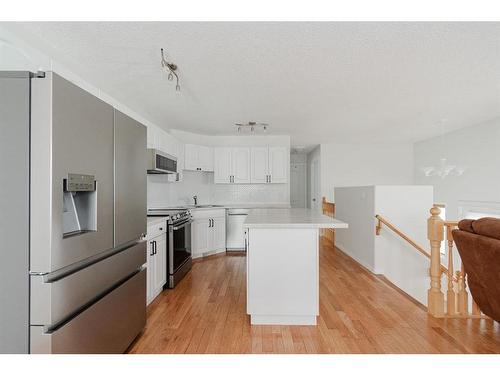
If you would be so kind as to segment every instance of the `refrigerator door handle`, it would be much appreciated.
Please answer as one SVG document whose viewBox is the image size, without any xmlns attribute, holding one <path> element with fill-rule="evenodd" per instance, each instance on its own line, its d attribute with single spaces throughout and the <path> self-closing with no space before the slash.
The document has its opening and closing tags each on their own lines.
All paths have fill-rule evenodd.
<svg viewBox="0 0 500 375">
<path fill-rule="evenodd" d="M 82 270 L 100 262 L 108 258 L 131 248 L 145 241 L 143 240 L 135 240 L 118 248 L 111 249 L 102 253 L 98 254 L 72 265 L 50 273 L 44 274 L 44 283 L 52 283 Z"/>
</svg>

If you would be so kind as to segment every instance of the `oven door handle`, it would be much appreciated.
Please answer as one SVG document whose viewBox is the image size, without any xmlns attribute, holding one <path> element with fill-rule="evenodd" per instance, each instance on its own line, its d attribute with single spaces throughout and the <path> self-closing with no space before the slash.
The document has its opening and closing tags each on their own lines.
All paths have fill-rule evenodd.
<svg viewBox="0 0 500 375">
<path fill-rule="evenodd" d="M 191 224 L 194 220 L 188 220 L 188 221 L 179 226 L 174 226 L 173 225 L 172 230 L 178 230 L 186 226 Z"/>
</svg>

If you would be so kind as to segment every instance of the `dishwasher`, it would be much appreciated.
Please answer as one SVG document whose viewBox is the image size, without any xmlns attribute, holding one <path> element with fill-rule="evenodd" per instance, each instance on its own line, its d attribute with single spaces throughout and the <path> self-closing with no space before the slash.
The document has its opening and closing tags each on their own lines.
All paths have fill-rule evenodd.
<svg viewBox="0 0 500 375">
<path fill-rule="evenodd" d="M 243 227 L 243 224 L 250 210 L 248 209 L 227 209 L 226 226 L 226 247 L 227 251 L 244 251 L 246 247 L 245 244 L 245 231 Z"/>
</svg>

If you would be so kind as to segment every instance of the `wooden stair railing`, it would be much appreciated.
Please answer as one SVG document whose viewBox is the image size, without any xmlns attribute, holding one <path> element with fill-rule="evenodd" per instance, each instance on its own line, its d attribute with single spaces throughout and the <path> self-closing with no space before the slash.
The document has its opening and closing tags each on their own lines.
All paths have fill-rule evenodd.
<svg viewBox="0 0 500 375">
<path fill-rule="evenodd" d="M 335 215 L 335 203 L 327 201 L 326 197 L 322 197 L 322 210 L 323 214 L 327 216 L 334 217 Z M 321 235 L 326 238 L 332 242 L 333 246 L 335 246 L 335 230 L 332 228 L 327 228 L 329 229 L 324 229 L 321 231 Z"/>
<path fill-rule="evenodd" d="M 428 220 L 428 235 L 431 245 L 431 286 L 428 293 L 428 312 L 435 317 L 443 317 L 480 318 L 491 319 L 483 314 L 471 296 L 471 312 L 469 312 L 469 292 L 467 289 L 467 277 L 463 263 L 460 258 L 460 269 L 453 274 L 453 267 L 454 263 L 453 256 L 454 242 L 452 234 L 453 229 L 458 227 L 458 221 L 443 221 L 439 216 L 441 212 L 440 207 L 436 205 L 430 209 L 431 216 Z M 441 290 L 441 273 L 436 272 L 436 257 L 440 263 L 440 259 L 435 255 L 437 253 L 440 258 L 440 252 L 441 242 L 446 239 L 447 243 L 448 257 L 448 271 L 446 274 L 447 279 L 446 306 L 444 300 L 444 295 Z"/>
<path fill-rule="evenodd" d="M 380 215 L 376 215 L 375 217 L 378 221 L 376 228 L 376 235 L 380 235 L 380 232 L 382 228 L 382 223 L 407 242 L 412 246 L 419 252 L 425 256 L 429 259 L 431 259 L 430 253 L 424 249 L 424 248 L 411 238 L 401 231 L 386 219 Z M 441 264 L 441 272 L 446 273 L 448 272 L 447 268 Z"/>
<path fill-rule="evenodd" d="M 428 312 L 435 317 L 483 318 L 491 319 L 482 313 L 476 303 L 472 299 L 472 310 L 469 314 L 469 293 L 467 289 L 467 283 L 465 270 L 462 262 L 460 262 L 460 270 L 453 273 L 453 252 L 454 244 L 452 232 L 458 225 L 458 221 L 445 221 L 440 218 L 441 211 L 438 205 L 434 205 L 430 210 L 431 215 L 427 222 L 427 236 L 430 242 L 431 249 L 430 253 L 408 236 L 398 229 L 384 217 L 377 215 L 376 235 L 380 235 L 382 224 L 386 226 L 402 238 L 430 260 L 430 287 L 428 291 Z M 441 265 L 441 244 L 445 237 L 447 242 L 448 258 L 448 267 Z M 441 287 L 442 277 L 444 273 L 447 279 L 446 303 Z"/>
</svg>

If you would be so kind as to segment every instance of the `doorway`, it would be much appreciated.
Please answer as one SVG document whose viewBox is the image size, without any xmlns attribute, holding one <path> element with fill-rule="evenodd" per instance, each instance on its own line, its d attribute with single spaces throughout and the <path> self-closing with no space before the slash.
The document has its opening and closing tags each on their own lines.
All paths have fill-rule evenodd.
<svg viewBox="0 0 500 375">
<path fill-rule="evenodd" d="M 311 162 L 311 209 L 315 211 L 320 211 L 320 176 L 319 161 L 320 160 L 316 159 Z"/>
<path fill-rule="evenodd" d="M 290 163 L 290 202 L 292 208 L 306 208 L 306 163 Z"/>
</svg>

